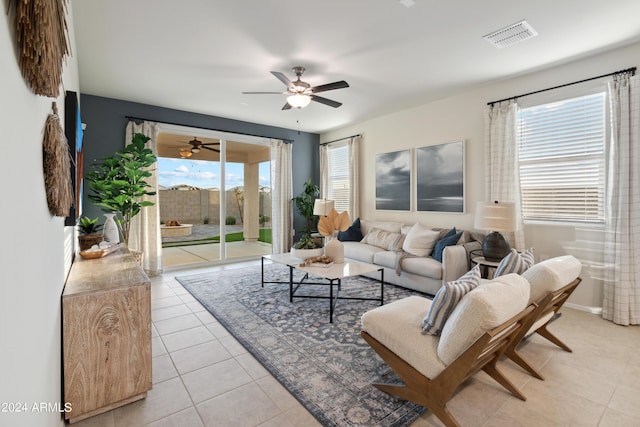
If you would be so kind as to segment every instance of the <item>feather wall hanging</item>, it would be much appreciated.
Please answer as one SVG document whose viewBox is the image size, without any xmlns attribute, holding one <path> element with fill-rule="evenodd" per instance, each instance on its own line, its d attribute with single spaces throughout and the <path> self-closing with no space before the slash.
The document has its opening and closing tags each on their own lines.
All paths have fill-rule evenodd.
<svg viewBox="0 0 640 427">
<path fill-rule="evenodd" d="M 73 188 L 71 176 L 71 158 L 66 137 L 61 125 L 56 104 L 54 101 L 52 108 L 54 113 L 49 115 L 46 121 L 44 132 L 43 147 L 43 164 L 45 185 L 48 208 L 51 214 L 55 216 L 64 217 L 68 216 L 70 210 L 73 204 L 74 200 Z"/>
<path fill-rule="evenodd" d="M 70 51 L 68 40 L 68 29 L 66 21 L 66 0 L 9 0 L 16 10 L 14 19 L 19 65 L 24 79 L 35 94 L 50 97 L 57 98 L 62 82 L 63 62 Z"/>
</svg>

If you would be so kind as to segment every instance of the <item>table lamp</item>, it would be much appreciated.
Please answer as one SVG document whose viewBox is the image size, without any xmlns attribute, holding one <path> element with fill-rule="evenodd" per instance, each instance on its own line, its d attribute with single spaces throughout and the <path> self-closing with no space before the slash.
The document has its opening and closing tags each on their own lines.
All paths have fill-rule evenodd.
<svg viewBox="0 0 640 427">
<path fill-rule="evenodd" d="M 484 258 L 489 261 L 499 261 L 509 253 L 511 248 L 508 242 L 499 232 L 502 231 L 514 231 L 518 228 L 515 219 L 515 203 L 502 203 L 496 202 L 477 202 L 474 228 L 478 229 L 491 231 L 484 239 L 482 243 L 482 249 Z"/>
<path fill-rule="evenodd" d="M 335 202 L 333 200 L 321 199 L 316 199 L 314 203 L 313 215 L 323 216 L 327 216 L 331 212 L 334 207 Z"/>
</svg>

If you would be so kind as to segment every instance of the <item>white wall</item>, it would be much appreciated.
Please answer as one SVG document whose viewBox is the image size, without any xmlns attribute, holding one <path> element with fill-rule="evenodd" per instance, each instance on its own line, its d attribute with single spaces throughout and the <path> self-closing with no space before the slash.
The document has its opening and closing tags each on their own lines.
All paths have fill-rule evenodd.
<svg viewBox="0 0 640 427">
<path fill-rule="evenodd" d="M 73 251 L 73 227 L 65 227 L 63 218 L 50 217 L 46 202 L 42 168 L 42 150 L 43 130 L 53 99 L 33 95 L 26 86 L 18 68 L 14 45 L 12 18 L 3 13 L 0 19 L 0 48 L 2 75 L 0 82 L 0 128 L 3 151 L 0 156 L 0 181 L 2 185 L 2 207 L 0 215 L 2 249 L 0 258 L 2 279 L 0 303 L 0 402 L 24 403 L 28 405 L 28 413 L 0 413 L 0 426 L 63 426 L 62 415 L 56 412 L 31 412 L 31 405 L 43 403 L 59 404 L 62 400 L 61 357 L 61 294 Z M 77 64 L 76 58 L 70 56 L 66 61 L 63 89 L 79 91 Z M 71 51 L 76 52 L 72 26 L 73 22 L 70 14 L 66 19 L 71 33 Z M 56 100 L 64 123 L 64 95 Z M 71 14 L 71 3 L 66 6 Z"/>
<path fill-rule="evenodd" d="M 430 226 L 469 228 L 473 227 L 475 203 L 484 200 L 485 189 L 484 150 L 484 111 L 488 102 L 588 78 L 639 65 L 640 61 L 640 43 L 575 61 L 550 69 L 479 87 L 451 97 L 394 113 L 360 122 L 321 135 L 321 142 L 333 140 L 359 133 L 363 134 L 361 153 L 361 218 L 400 221 L 407 223 L 421 222 Z M 450 142 L 461 139 L 466 140 L 466 214 L 379 211 L 375 210 L 375 154 Z M 537 254 L 547 257 L 570 253 L 580 258 L 585 266 L 582 273 L 583 282 L 570 299 L 571 303 L 586 307 L 602 307 L 602 283 L 597 278 L 601 260 L 602 234 L 599 230 L 559 226 L 526 225 L 525 230 L 526 246 L 534 246 Z"/>
</svg>

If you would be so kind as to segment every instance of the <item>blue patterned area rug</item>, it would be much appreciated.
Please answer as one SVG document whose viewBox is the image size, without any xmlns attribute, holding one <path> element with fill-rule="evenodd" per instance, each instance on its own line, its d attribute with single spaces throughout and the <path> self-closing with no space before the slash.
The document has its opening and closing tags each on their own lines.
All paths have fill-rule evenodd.
<svg viewBox="0 0 640 427">
<path fill-rule="evenodd" d="M 329 321 L 329 301 L 325 299 L 294 299 L 293 303 L 289 302 L 288 284 L 266 284 L 262 289 L 260 267 L 252 267 L 177 277 L 178 281 L 294 396 L 325 426 L 408 426 L 424 412 L 424 407 L 387 395 L 371 385 L 375 382 L 399 382 L 397 377 L 360 336 L 360 318 L 363 313 L 377 306 L 378 302 L 341 300 L 337 302 L 333 325 Z M 379 295 L 379 282 L 362 277 L 343 280 L 340 295 L 371 297 Z M 288 267 L 275 264 L 265 264 L 265 281 L 288 281 Z M 418 293 L 400 287 L 385 285 L 385 303 Z M 327 286 L 307 286 L 298 290 L 302 294 L 327 294 Z"/>
</svg>

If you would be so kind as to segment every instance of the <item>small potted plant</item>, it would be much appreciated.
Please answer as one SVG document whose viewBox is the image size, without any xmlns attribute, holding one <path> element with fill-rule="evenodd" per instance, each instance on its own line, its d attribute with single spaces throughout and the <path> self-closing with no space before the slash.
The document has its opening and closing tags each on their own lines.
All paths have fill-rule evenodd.
<svg viewBox="0 0 640 427">
<path fill-rule="evenodd" d="M 78 230 L 79 232 L 78 239 L 80 251 L 86 250 L 92 247 L 93 245 L 98 244 L 103 240 L 104 236 L 103 234 L 99 233 L 102 228 L 102 224 L 98 224 L 98 218 L 92 219 L 85 216 L 80 218 L 78 222 Z"/>
</svg>

